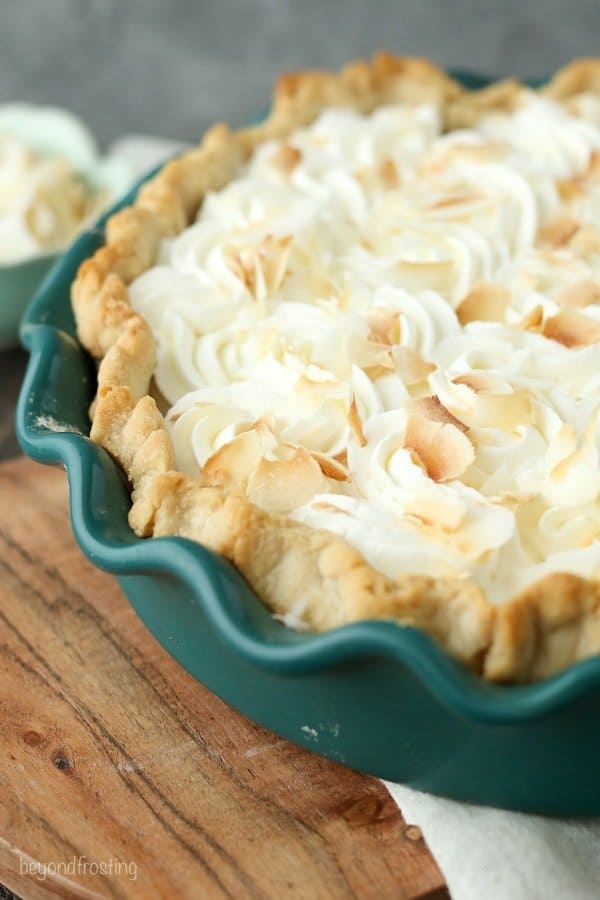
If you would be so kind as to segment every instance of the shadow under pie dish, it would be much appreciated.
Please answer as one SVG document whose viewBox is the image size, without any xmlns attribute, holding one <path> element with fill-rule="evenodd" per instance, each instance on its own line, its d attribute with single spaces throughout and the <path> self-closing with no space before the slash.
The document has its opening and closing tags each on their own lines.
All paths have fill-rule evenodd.
<svg viewBox="0 0 600 900">
<path fill-rule="evenodd" d="M 503 125 L 503 116 L 519 114 L 523 105 L 535 106 L 541 119 L 534 124 L 555 130 L 560 121 L 544 122 L 544 115 L 573 115 L 573 111 L 563 111 L 563 103 L 572 106 L 571 100 L 546 98 L 572 94 L 593 107 L 596 64 L 578 63 L 554 78 L 542 99 L 512 82 L 494 85 L 482 92 L 471 93 L 427 63 L 379 58 L 374 64 L 351 67 L 340 75 L 306 75 L 284 80 L 274 103 L 274 111 L 264 124 L 235 135 L 221 128 L 211 133 L 200 149 L 167 167 L 137 195 L 136 205 L 108 221 L 105 245 L 81 268 L 73 289 L 74 308 L 78 321 L 80 340 L 101 363 L 97 374 L 98 398 L 93 405 L 92 438 L 106 448 L 121 464 L 134 488 L 130 520 L 137 533 L 180 536 L 153 541 L 137 540 L 131 534 L 122 554 L 93 540 L 93 558 L 114 571 L 134 570 L 144 556 L 144 566 L 153 557 L 152 571 L 163 567 L 182 578 L 209 606 L 205 574 L 192 588 L 190 571 L 184 576 L 181 557 L 174 550 L 168 559 L 163 548 L 185 545 L 185 553 L 206 560 L 211 557 L 195 544 L 181 538 L 195 537 L 227 556 L 280 616 L 294 615 L 314 629 L 342 625 L 351 619 L 382 618 L 422 628 L 470 668 L 494 679 L 529 680 L 560 668 L 579 657 L 594 652 L 597 582 L 569 573 L 545 580 L 543 590 L 532 596 L 530 590 L 515 602 L 493 606 L 469 577 L 428 579 L 422 572 L 397 579 L 381 572 L 363 558 L 347 541 L 289 516 L 288 511 L 265 509 L 273 500 L 267 486 L 272 478 L 261 479 L 254 470 L 241 474 L 244 482 L 228 483 L 226 479 L 240 479 L 240 454 L 228 456 L 220 451 L 238 442 L 244 449 L 241 460 L 256 460 L 268 474 L 278 473 L 274 501 L 287 503 L 297 489 L 305 490 L 306 468 L 318 479 L 329 479 L 343 486 L 355 476 L 359 453 L 369 447 L 370 421 L 361 392 L 366 380 L 375 383 L 390 376 L 390 355 L 394 364 L 394 376 L 399 368 L 406 384 L 402 403 L 374 413 L 384 418 L 400 406 L 406 408 L 396 431 L 401 437 L 397 450 L 437 490 L 436 502 L 457 477 L 473 465 L 474 435 L 493 416 L 508 417 L 514 431 L 524 411 L 531 421 L 532 390 L 517 393 L 488 366 L 487 383 L 477 370 L 480 384 L 466 383 L 464 376 L 456 385 L 474 394 L 471 413 L 479 418 L 477 423 L 466 419 L 469 410 L 461 411 L 461 419 L 444 395 L 412 387 L 420 383 L 411 379 L 427 368 L 427 376 L 439 375 L 440 363 L 429 360 L 422 344 L 403 344 L 398 336 L 390 338 L 389 331 L 402 326 L 410 334 L 410 295 L 418 295 L 422 307 L 455 324 L 454 341 L 470 329 L 472 314 L 483 307 L 489 328 L 524 335 L 567 352 L 564 335 L 562 342 L 547 335 L 548 321 L 555 330 L 565 322 L 559 316 L 563 306 L 551 296 L 545 304 L 537 303 L 527 308 L 527 299 L 512 284 L 498 284 L 489 277 L 498 270 L 498 261 L 486 261 L 485 248 L 477 245 L 473 264 L 475 275 L 465 290 L 444 276 L 444 264 L 436 268 L 436 291 L 423 295 L 427 287 L 413 281 L 430 277 L 414 260 L 415 241 L 399 255 L 402 279 L 413 278 L 400 301 L 395 298 L 397 317 L 389 316 L 390 291 L 367 327 L 339 331 L 332 349 L 351 352 L 351 391 L 336 397 L 339 406 L 345 406 L 346 455 L 330 446 L 301 445 L 253 408 L 241 409 L 250 415 L 230 421 L 232 404 L 239 411 L 239 397 L 229 406 L 223 404 L 223 391 L 229 383 L 217 385 L 222 412 L 219 428 L 215 429 L 215 419 L 203 431 L 194 420 L 193 427 L 206 440 L 206 434 L 228 435 L 218 446 L 209 445 L 194 480 L 178 462 L 185 457 L 172 428 L 184 423 L 189 412 L 178 408 L 169 394 L 179 388 L 169 384 L 169 365 L 161 369 L 161 336 L 166 333 L 161 324 L 156 359 L 151 314 L 141 314 L 138 304 L 161 305 L 160 283 L 151 287 L 150 298 L 138 295 L 146 275 L 157 275 L 154 263 L 160 246 L 159 268 L 168 269 L 165 257 L 189 232 L 202 231 L 202 221 L 175 239 L 195 216 L 204 194 L 212 190 L 204 206 L 218 220 L 220 191 L 229 182 L 235 189 L 243 179 L 231 179 L 246 166 L 245 159 L 252 157 L 250 165 L 275 156 L 283 179 L 300 176 L 298 155 L 309 155 L 301 139 L 309 140 L 311 127 L 298 131 L 319 116 L 320 103 L 334 108 L 314 125 L 317 130 L 324 118 L 327 126 L 343 130 L 345 126 L 351 142 L 356 137 L 356 129 L 369 124 L 365 116 L 378 107 L 372 117 L 384 131 L 377 136 L 386 142 L 385 129 L 399 129 L 390 108 L 401 101 L 407 159 L 390 161 L 387 153 L 375 172 L 361 171 L 361 184 L 378 200 L 377 192 L 382 181 L 379 199 L 384 204 L 388 194 L 400 195 L 420 229 L 418 236 L 460 234 L 466 242 L 464 222 L 446 218 L 440 229 L 435 221 L 420 221 L 424 200 L 429 204 L 431 180 L 419 196 L 411 154 L 423 154 L 419 140 L 431 140 L 438 157 L 427 160 L 435 179 L 439 156 L 450 153 L 467 158 L 467 171 L 479 177 L 479 189 L 490 183 L 510 187 L 509 200 L 515 195 L 521 201 L 525 178 L 504 163 L 481 161 L 483 140 L 474 129 L 484 120 L 491 131 Z M 474 720 L 508 726 L 506 729 L 491 728 L 496 740 L 512 740 L 523 729 L 516 726 L 527 719 L 530 733 L 548 728 L 555 733 L 544 718 L 572 714 L 575 707 L 566 700 L 584 702 L 590 682 L 596 677 L 597 660 L 590 660 L 537 687 L 490 688 L 457 667 L 422 635 L 410 628 L 399 628 L 393 621 L 354 623 L 322 635 L 295 633 L 276 624 L 254 604 L 242 608 L 231 600 L 232 592 L 221 584 L 221 607 L 203 611 L 211 619 L 211 625 L 236 651 L 262 669 L 303 672 L 302 687 L 285 677 L 286 688 L 295 696 L 290 713 L 268 711 L 258 698 L 239 697 L 245 690 L 239 685 L 233 690 L 217 680 L 227 678 L 212 671 L 208 676 L 204 665 L 193 660 L 188 641 L 186 650 L 168 647 L 192 671 L 219 694 L 280 732 L 333 756 L 343 756 L 345 762 L 419 786 L 464 798 L 539 809 L 582 810 L 586 801 L 588 811 L 597 808 L 594 798 L 573 798 L 570 807 L 565 795 L 548 797 L 548 770 L 523 789 L 523 770 L 515 773 L 515 785 L 481 784 L 481 770 L 459 777 L 449 756 L 448 735 L 454 733 L 456 748 L 464 742 L 456 736 L 460 730 L 469 735 L 469 745 L 484 739 L 485 727 L 475 728 Z M 250 315 L 259 318 L 264 298 L 256 295 L 280 286 L 282 252 L 293 256 L 287 234 L 263 233 L 257 254 L 255 242 L 213 260 L 222 278 L 233 279 L 250 295 Z M 511 265 L 520 247 L 511 245 L 511 239 L 526 245 L 532 230 L 532 220 L 522 213 L 521 204 L 506 202 L 501 217 L 488 196 L 473 196 L 465 190 L 472 185 L 460 166 L 460 176 L 464 180 L 451 184 L 451 200 L 439 190 L 434 205 L 437 210 L 475 204 L 484 236 L 486 222 L 504 223 L 507 239 L 493 242 L 496 250 L 505 254 L 500 263 Z M 344 691 L 342 706 L 350 700 L 347 691 L 363 700 L 352 721 L 356 727 L 361 720 L 367 730 L 379 732 L 363 739 L 370 747 L 360 750 L 360 739 L 344 743 L 344 753 L 339 752 L 342 709 L 329 697 L 328 712 L 298 720 L 298 691 L 309 697 L 309 671 L 328 669 L 319 673 L 325 683 L 331 675 L 336 691 Z M 28 452 L 47 459 L 50 446 L 55 457 L 68 453 L 74 463 L 72 448 L 82 446 L 83 438 L 39 431 L 28 408 L 26 383 L 19 415 L 21 438 Z M 93 233 L 72 250 L 43 297 L 33 304 L 23 338 L 35 345 L 35 319 L 52 292 L 56 304 L 59 290 L 64 304 L 64 289 L 80 261 L 91 255 L 103 238 Z M 374 727 L 365 692 L 371 695 L 375 676 L 385 667 L 388 683 L 380 702 L 370 706 L 371 713 L 377 707 L 384 720 L 383 696 L 406 725 L 384 751 L 386 728 Z M 565 195 L 577 191 L 569 166 L 580 166 L 586 174 L 594 166 L 583 162 L 580 147 L 567 140 L 567 149 L 548 165 L 564 168 L 555 177 Z M 564 225 L 560 215 L 548 216 L 545 252 L 562 253 L 562 236 L 556 237 Z M 294 328 L 294 334 L 302 336 L 312 353 L 314 332 L 320 327 L 318 316 Z M 246 626 L 259 629 L 264 642 L 259 649 L 247 635 L 234 631 L 232 620 L 241 616 Z M 513 304 L 505 302 L 512 289 L 524 306 L 517 310 L 519 326 L 496 321 L 502 312 L 514 313 Z M 134 605 L 156 634 L 162 630 L 162 640 L 166 623 L 157 620 L 140 598 Z M 348 186 L 336 160 L 337 171 L 317 174 L 336 190 Z M 409 681 L 403 685 L 413 693 L 409 698 L 389 697 L 394 683 L 398 689 L 400 670 Z M 89 523 L 76 518 L 75 531 L 89 553 Z M 193 414 L 197 408 L 202 414 L 215 406 L 214 398 L 206 395 L 194 399 Z M 318 491 L 336 502 L 355 502 L 352 492 Z M 62 309 L 55 322 L 61 330 L 73 331 L 68 312 Z M 342 660 L 353 660 L 352 675 L 343 664 L 346 681 L 342 689 L 341 673 L 333 670 Z M 552 199 L 543 183 L 534 185 L 551 212 Z M 500 153 L 501 137 L 484 135 L 494 154 Z M 228 312 L 216 303 L 208 310 L 214 321 Z M 439 748 L 423 751 L 432 734 L 439 734 Z M 325 425 L 336 421 L 336 403 L 329 404 Z M 82 397 L 94 390 L 97 379 L 94 376 L 82 387 Z M 579 444 L 558 458 L 557 463 L 584 449 Z M 399 750 L 420 744 L 412 760 Z M 416 116 L 426 135 L 410 133 Z M 340 370 L 347 360 L 329 364 L 341 380 Z M 346 213 L 350 219 L 355 213 L 351 191 Z M 185 336 L 180 335 L 179 356 L 186 357 Z M 451 129 L 449 141 L 435 132 L 441 127 Z M 76 427 L 86 431 L 80 404 Z M 309 377 L 308 382 L 327 383 L 328 401 L 331 400 L 330 382 Z M 177 620 L 175 589 L 169 613 Z M 285 447 L 293 445 L 293 454 L 283 454 L 274 440 Z M 250 593 L 243 582 L 236 580 L 236 592 Z M 561 196 L 556 191 L 557 213 L 564 213 Z M 118 516 L 126 514 L 126 499 L 118 503 Z M 168 276 L 172 284 L 181 273 L 157 272 Z M 399 290 L 386 273 L 386 288 Z M 578 334 L 578 318 L 567 319 Z M 434 254 L 434 262 L 446 262 L 442 253 Z M 309 422 L 313 435 L 322 422 Z M 349 147 L 344 148 L 343 160 L 352 158 Z M 220 573 L 231 569 L 213 561 Z M 360 152 L 369 151 L 369 140 L 364 140 Z M 86 454 L 99 452 L 86 442 Z M 171 409 L 165 420 L 155 401 L 162 409 Z M 569 331 L 571 348 L 580 349 Z M 466 716 L 459 729 L 455 716 Z M 198 461 L 193 447 L 187 458 Z M 342 109 L 353 105 L 360 115 Z M 315 209 L 302 210 L 313 225 L 310 214 Z M 62 348 L 66 360 L 74 350 Z M 485 180 L 477 166 L 486 165 Z M 301 607 L 297 606 L 298 594 L 305 596 Z M 152 397 L 148 393 L 151 378 L 154 380 Z M 334 272 L 327 270 L 322 274 L 330 280 Z M 593 163 L 593 151 L 589 151 L 587 163 Z M 354 283 L 352 297 L 361 294 Z M 294 406 L 293 392 L 289 393 L 289 405 Z M 449 452 L 440 453 L 440 440 Z M 33 360 L 29 378 L 35 380 Z M 176 331 L 176 317 L 171 317 L 171 326 Z M 339 722 L 329 714 L 337 709 Z M 338 214 L 335 229 L 342 231 Z M 432 701 L 438 712 L 432 719 Z M 400 188 L 404 180 L 412 190 Z M 448 182 L 441 179 L 441 187 L 447 189 Z M 88 502 L 86 515 L 93 515 Z M 286 585 L 293 585 L 286 598 Z M 510 608 L 510 615 L 497 611 Z M 367 312 L 376 304 L 367 302 Z M 438 346 L 433 329 L 433 346 Z M 422 254 L 422 242 L 415 247 Z M 54 395 L 55 406 L 62 402 Z M 588 330 L 592 333 L 593 315 Z"/>
</svg>

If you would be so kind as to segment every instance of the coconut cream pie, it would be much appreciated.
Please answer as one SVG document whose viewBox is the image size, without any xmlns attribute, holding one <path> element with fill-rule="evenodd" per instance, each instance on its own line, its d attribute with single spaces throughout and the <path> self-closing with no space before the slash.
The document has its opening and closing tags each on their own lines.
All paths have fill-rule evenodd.
<svg viewBox="0 0 600 900">
<path fill-rule="evenodd" d="M 72 294 L 81 342 L 100 361 L 91 435 L 124 467 L 132 486 L 131 525 L 140 536 L 180 535 L 196 539 L 231 560 L 274 613 L 297 626 L 317 631 L 365 618 L 387 618 L 422 628 L 458 659 L 492 680 L 522 681 L 543 677 L 600 650 L 600 61 L 578 61 L 560 72 L 539 92 L 511 80 L 471 93 L 426 61 L 379 56 L 336 73 L 305 73 L 281 79 L 266 122 L 238 133 L 217 125 L 197 148 L 168 165 L 140 191 L 136 204 L 108 221 L 106 243 L 79 271 Z"/>
</svg>

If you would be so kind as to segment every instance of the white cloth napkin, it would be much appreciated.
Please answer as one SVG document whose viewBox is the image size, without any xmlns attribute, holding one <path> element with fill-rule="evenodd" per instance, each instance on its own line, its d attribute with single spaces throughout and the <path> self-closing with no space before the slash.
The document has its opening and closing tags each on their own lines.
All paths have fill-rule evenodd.
<svg viewBox="0 0 600 900">
<path fill-rule="evenodd" d="M 406 822 L 419 827 L 446 880 L 453 900 L 570 900 L 600 900 L 600 819 L 560 819 L 509 812 L 461 803 L 436 797 L 396 784 L 383 782 L 401 811 Z"/>
</svg>

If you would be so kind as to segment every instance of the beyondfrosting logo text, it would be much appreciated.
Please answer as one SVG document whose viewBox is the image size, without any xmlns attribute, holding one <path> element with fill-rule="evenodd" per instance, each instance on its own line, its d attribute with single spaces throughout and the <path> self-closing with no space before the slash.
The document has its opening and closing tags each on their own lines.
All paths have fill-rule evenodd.
<svg viewBox="0 0 600 900">
<path fill-rule="evenodd" d="M 20 860 L 20 875 L 34 875 L 36 879 L 43 882 L 48 878 L 59 877 L 87 876 L 120 877 L 124 876 L 135 883 L 137 879 L 137 863 L 111 858 L 103 860 L 90 860 L 83 856 L 74 857 L 68 860 L 42 862 L 28 858 Z"/>
</svg>

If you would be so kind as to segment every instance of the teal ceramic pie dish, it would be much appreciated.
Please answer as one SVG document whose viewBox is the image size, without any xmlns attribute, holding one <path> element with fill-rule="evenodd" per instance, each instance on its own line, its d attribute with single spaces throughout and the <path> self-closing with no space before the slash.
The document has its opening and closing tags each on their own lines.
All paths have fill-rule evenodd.
<svg viewBox="0 0 600 900">
<path fill-rule="evenodd" d="M 17 410 L 17 431 L 24 452 L 40 462 L 65 466 L 69 480 L 72 527 L 81 549 L 94 564 L 114 574 L 137 614 L 160 643 L 184 668 L 229 704 L 280 735 L 318 753 L 368 773 L 459 800 L 540 813 L 600 815 L 600 780 L 593 775 L 600 752 L 600 726 L 595 715 L 600 702 L 600 657 L 587 660 L 546 681 L 532 685 L 504 687 L 487 684 L 453 662 L 424 633 L 391 622 L 366 621 L 316 635 L 295 632 L 276 622 L 231 565 L 194 542 L 180 538 L 139 539 L 128 526 L 129 495 L 127 481 L 107 453 L 88 439 L 88 408 L 95 392 L 95 368 L 77 341 L 68 292 L 78 265 L 103 243 L 103 219 L 96 228 L 84 234 L 49 273 L 25 315 L 20 337 L 31 355 Z M 136 188 L 119 205 L 126 205 L 135 196 Z"/>
</svg>

